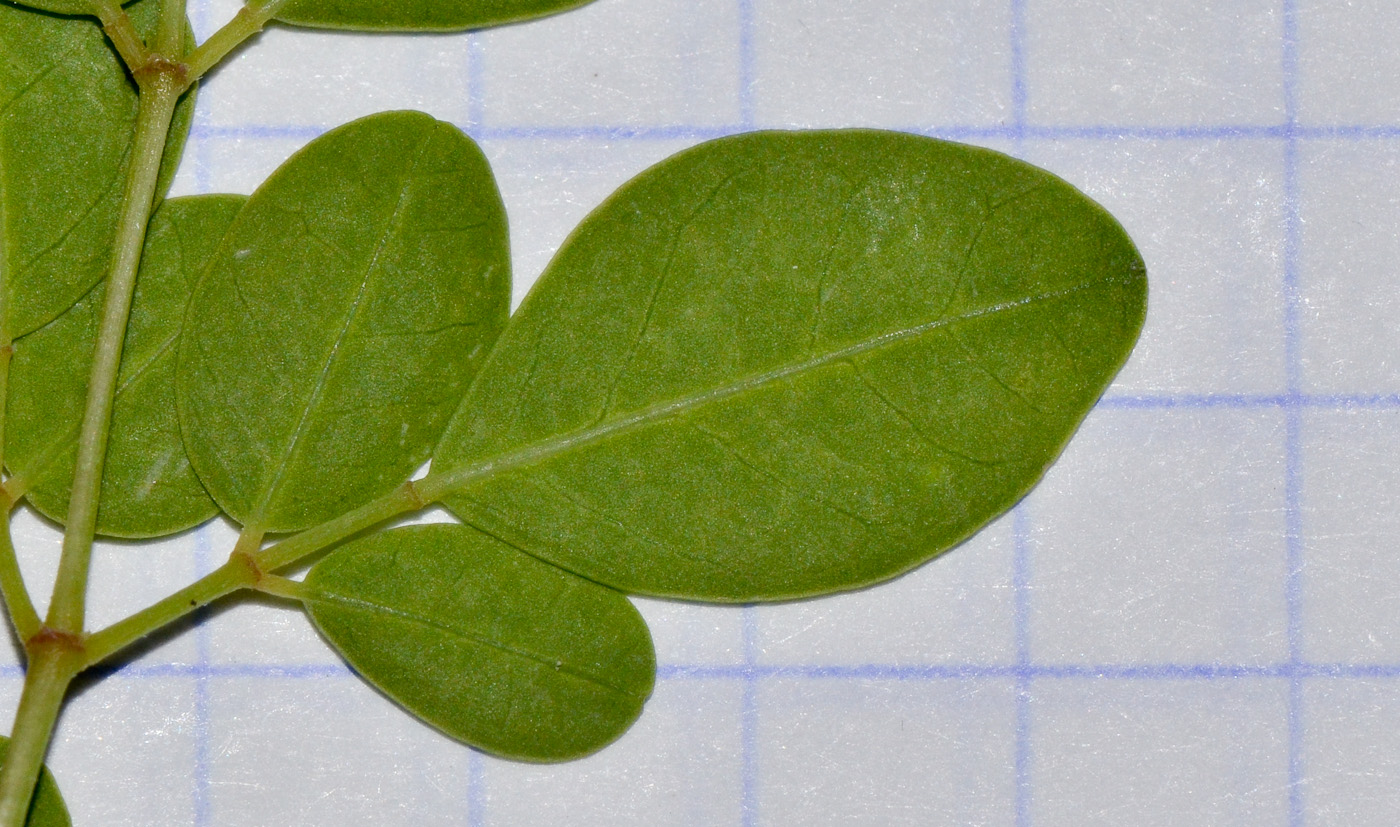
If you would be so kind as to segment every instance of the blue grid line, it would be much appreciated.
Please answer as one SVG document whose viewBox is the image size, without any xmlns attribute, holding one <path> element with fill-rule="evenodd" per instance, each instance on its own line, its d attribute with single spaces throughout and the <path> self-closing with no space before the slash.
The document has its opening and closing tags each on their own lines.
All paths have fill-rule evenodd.
<svg viewBox="0 0 1400 827">
<path fill-rule="evenodd" d="M 469 748 L 468 763 L 467 794 L 467 805 L 468 827 L 485 827 L 486 823 L 485 807 L 486 797 L 485 784 L 486 786 L 484 761 L 481 753 L 475 749 Z"/>
</svg>

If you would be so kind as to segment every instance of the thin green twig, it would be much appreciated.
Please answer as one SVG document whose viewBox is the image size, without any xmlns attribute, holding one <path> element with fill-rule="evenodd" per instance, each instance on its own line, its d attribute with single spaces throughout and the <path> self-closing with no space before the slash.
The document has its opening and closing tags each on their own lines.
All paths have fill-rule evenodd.
<svg viewBox="0 0 1400 827">
<path fill-rule="evenodd" d="M 183 88 L 177 76 L 160 71 L 149 76 L 136 75 L 142 86 L 133 149 L 124 192 L 122 213 L 106 288 L 100 329 L 94 355 L 59 566 L 47 620 L 48 625 L 62 632 L 81 634 L 83 627 L 88 576 L 116 380 L 135 281 L 166 140 L 176 103 Z"/>
<path fill-rule="evenodd" d="M 150 52 L 128 15 L 117 0 L 89 0 L 93 14 L 100 20 L 104 31 L 117 50 L 129 70 L 134 73 L 147 64 L 150 58 Z"/>
<path fill-rule="evenodd" d="M 10 507 L 0 508 L 0 592 L 3 596 L 16 633 L 20 640 L 27 641 L 40 631 L 42 624 L 23 579 L 11 533 L 10 520 Z"/>
<path fill-rule="evenodd" d="M 194 51 L 186 62 L 189 82 L 193 83 L 222 61 L 230 53 L 248 39 L 262 31 L 266 24 L 272 20 L 288 0 L 272 0 L 259 4 L 250 3 L 241 8 L 232 19 L 217 31 Z"/>
</svg>

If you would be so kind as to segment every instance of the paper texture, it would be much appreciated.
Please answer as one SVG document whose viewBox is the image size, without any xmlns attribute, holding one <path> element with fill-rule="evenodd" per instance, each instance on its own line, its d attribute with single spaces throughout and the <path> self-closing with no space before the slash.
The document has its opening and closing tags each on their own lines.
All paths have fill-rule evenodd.
<svg viewBox="0 0 1400 827">
<path fill-rule="evenodd" d="M 539 768 L 485 758 L 421 726 L 353 677 L 298 613 L 271 601 L 215 610 L 206 623 L 163 637 L 69 704 L 50 759 L 79 825 L 99 825 L 744 825 L 1391 825 L 1400 804 L 1400 380 L 1400 232 L 1400 13 L 1391 0 L 873 0 L 602 0 L 576 13 L 478 34 L 374 37 L 273 28 L 207 81 L 176 192 L 249 192 L 289 154 L 325 129 L 380 109 L 417 108 L 460 125 L 484 145 L 509 207 L 518 301 L 572 227 L 621 182 L 674 151 L 712 137 L 758 128 L 861 126 L 906 130 L 987 145 L 1050 168 L 1110 208 L 1142 249 L 1151 281 L 1149 320 L 1135 356 L 1040 487 L 1015 511 L 958 549 L 892 584 L 841 598 L 747 610 L 643 601 L 662 667 L 655 695 L 638 725 L 618 744 L 583 762 Z M 103 545 L 94 572 L 94 622 L 110 623 L 222 562 L 234 532 L 218 523 L 153 548 Z M 58 548 L 51 529 L 22 513 L 19 537 L 31 581 L 47 584 Z M 191 17 L 204 37 L 236 10 L 226 0 L 192 0 Z M 22 681 L 12 652 L 0 688 L 12 707 Z"/>
</svg>

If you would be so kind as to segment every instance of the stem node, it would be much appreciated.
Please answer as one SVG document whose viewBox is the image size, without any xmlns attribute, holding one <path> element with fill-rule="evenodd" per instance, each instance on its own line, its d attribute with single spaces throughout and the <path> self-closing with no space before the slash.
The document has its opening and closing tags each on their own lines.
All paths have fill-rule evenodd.
<svg viewBox="0 0 1400 827">
<path fill-rule="evenodd" d="M 189 66 L 184 62 L 171 59 L 159 54 L 151 53 L 146 58 L 144 62 L 132 69 L 132 75 L 141 89 L 148 89 L 154 84 L 164 82 L 173 84 L 177 94 L 183 93 L 191 85 Z"/>
<path fill-rule="evenodd" d="M 31 660 L 35 657 L 36 652 L 42 649 L 67 652 L 78 655 L 86 653 L 85 636 L 44 625 L 34 634 L 24 641 L 25 650 Z"/>
<path fill-rule="evenodd" d="M 259 563 L 255 555 L 236 546 L 229 556 L 229 566 L 240 568 L 245 572 L 238 579 L 245 582 L 245 586 L 256 589 L 267 575 Z"/>
</svg>

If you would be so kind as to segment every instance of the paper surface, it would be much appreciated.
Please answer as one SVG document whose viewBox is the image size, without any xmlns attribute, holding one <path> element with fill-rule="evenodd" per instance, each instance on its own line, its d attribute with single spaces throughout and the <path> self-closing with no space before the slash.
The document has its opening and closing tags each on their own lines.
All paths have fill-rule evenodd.
<svg viewBox="0 0 1400 827">
<path fill-rule="evenodd" d="M 176 192 L 249 192 L 297 147 L 334 125 L 383 109 L 417 108 L 460 125 L 481 142 L 496 170 L 510 216 L 518 301 L 572 227 L 621 182 L 676 150 L 711 137 L 757 128 L 861 126 L 908 130 L 991 146 L 1051 169 L 1111 209 L 1142 249 L 1151 282 L 1149 318 L 1136 354 L 1043 483 L 1019 508 L 958 549 L 892 584 L 841 598 L 750 609 L 640 602 L 654 630 L 662 674 L 644 717 L 620 743 L 581 763 L 538 768 L 486 758 L 431 732 L 353 677 L 298 613 L 271 602 L 236 605 L 157 641 L 70 703 L 49 760 L 79 825 L 1011 825 L 1390 825 L 1400 808 L 1400 461 L 1400 240 L 1400 13 L 1390 0 L 878 0 L 601 0 L 577 13 L 479 34 L 373 37 L 273 28 L 207 81 Z M 144 606 L 219 564 L 235 535 L 219 522 L 155 548 L 103 545 L 95 562 L 92 610 L 99 626 Z M 48 584 L 58 546 L 51 529 L 22 513 L 18 531 L 30 582 Z M 193 0 L 190 14 L 203 38 L 237 9 L 227 1 Z M 12 707 L 22 681 L 12 652 L 0 688 Z"/>
</svg>

